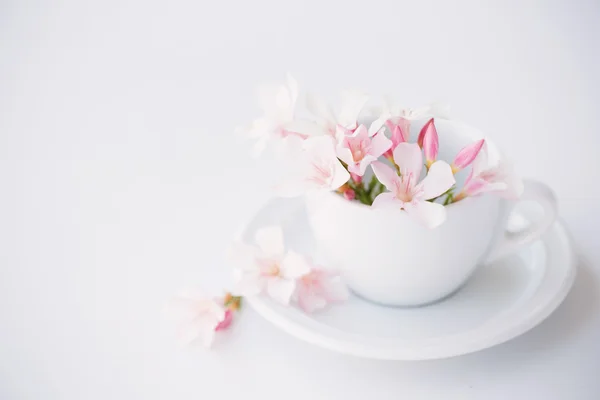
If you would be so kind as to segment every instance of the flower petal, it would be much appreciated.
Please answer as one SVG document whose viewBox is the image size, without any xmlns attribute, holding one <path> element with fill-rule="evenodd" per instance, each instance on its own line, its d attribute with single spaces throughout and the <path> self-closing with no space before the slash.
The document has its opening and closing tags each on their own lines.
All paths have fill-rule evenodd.
<svg viewBox="0 0 600 400">
<path fill-rule="evenodd" d="M 311 268 L 310 264 L 306 260 L 303 256 L 297 253 L 292 251 L 288 251 L 281 263 L 281 276 L 287 279 L 296 279 L 310 272 Z"/>
<path fill-rule="evenodd" d="M 394 150 L 393 154 L 394 156 L 394 161 L 399 168 L 402 175 L 406 175 L 410 174 L 418 180 L 420 177 L 423 164 L 422 156 L 420 147 L 414 143 L 400 143 Z"/>
<path fill-rule="evenodd" d="M 338 117 L 338 123 L 345 127 L 352 127 L 356 122 L 362 109 L 368 100 L 368 95 L 359 91 L 349 90 L 342 93 L 342 103 Z"/>
<path fill-rule="evenodd" d="M 259 271 L 243 271 L 239 269 L 234 269 L 234 285 L 232 291 L 235 295 L 244 296 L 252 296 L 263 292 L 266 285 L 266 281 Z"/>
<path fill-rule="evenodd" d="M 377 158 L 369 154 L 368 154 L 363 157 L 363 159 L 357 164 L 350 164 L 348 165 L 348 169 L 350 172 L 362 177 L 366 171 L 367 167 L 373 162 L 377 160 Z"/>
<path fill-rule="evenodd" d="M 425 125 L 426 129 L 423 137 L 423 141 L 422 145 L 427 163 L 429 165 L 437 159 L 439 147 L 439 139 L 437 131 L 435 127 L 434 120 L 432 119 Z"/>
<path fill-rule="evenodd" d="M 206 348 L 210 347 L 213 341 L 215 329 L 220 321 L 215 317 L 208 315 L 201 315 L 191 321 L 182 323 L 178 329 L 177 335 L 180 342 L 187 345 L 191 344 L 195 342 L 199 342 Z"/>
<path fill-rule="evenodd" d="M 371 148 L 369 153 L 376 158 L 380 157 L 383 154 L 389 149 L 390 149 L 392 145 L 392 141 L 386 137 L 383 133 L 376 133 L 371 139 Z"/>
<path fill-rule="evenodd" d="M 455 173 L 463 169 L 472 163 L 476 158 L 483 146 L 486 140 L 482 139 L 470 144 L 461 149 L 456 156 L 452 164 L 452 168 L 454 173 Z"/>
<path fill-rule="evenodd" d="M 350 149 L 342 143 L 342 144 L 338 145 L 337 150 L 337 157 L 348 165 L 354 164 L 354 161 L 352 153 Z"/>
<path fill-rule="evenodd" d="M 273 278 L 268 280 L 267 287 L 267 292 L 269 296 L 280 303 L 285 305 L 289 304 L 291 297 L 294 292 L 295 288 L 295 281 L 291 280 L 284 279 L 278 278 Z"/>
<path fill-rule="evenodd" d="M 400 143 L 407 142 L 409 137 L 409 127 L 407 126 L 404 127 L 400 124 L 393 126 L 393 129 L 391 138 L 394 147 L 396 146 Z M 408 123 L 403 125 L 409 125 L 411 121 L 401 118 L 402 121 L 406 121 Z"/>
<path fill-rule="evenodd" d="M 165 307 L 165 313 L 167 316 L 176 320 L 191 320 L 201 314 L 207 313 L 215 316 L 219 319 L 223 318 L 224 314 L 223 307 L 215 301 L 215 299 L 206 298 L 201 292 L 197 291 L 192 292 L 188 291 L 179 294 L 169 300 Z"/>
<path fill-rule="evenodd" d="M 426 201 L 419 201 L 405 204 L 405 210 L 409 215 L 417 220 L 426 227 L 432 229 L 442 224 L 446 218 L 446 209 L 443 205 Z"/>
<path fill-rule="evenodd" d="M 428 131 L 430 131 L 433 126 L 434 131 L 435 130 L 434 121 L 432 117 L 422 128 L 420 131 L 418 138 L 417 143 L 420 147 L 423 147 L 423 144 L 424 138 Z M 436 134 L 437 136 L 437 131 Z"/>
<path fill-rule="evenodd" d="M 321 286 L 323 294 L 325 298 L 328 302 L 339 302 L 347 300 L 349 296 L 349 291 L 346 285 L 339 276 L 333 275 L 335 276 L 327 276 L 326 278 L 322 278 L 321 282 Z"/>
<path fill-rule="evenodd" d="M 349 173 L 338 160 L 334 161 L 333 175 L 329 189 L 333 190 L 337 189 L 346 183 L 351 178 Z"/>
<path fill-rule="evenodd" d="M 436 161 L 430 167 L 427 175 L 419 185 L 421 190 L 423 191 L 423 198 L 428 200 L 441 195 L 453 186 L 456 182 L 450 165 L 443 161 Z"/>
<path fill-rule="evenodd" d="M 327 304 L 327 300 L 322 296 L 314 292 L 309 289 L 298 290 L 298 304 L 303 311 L 307 313 L 311 313 L 319 309 L 324 308 Z"/>
<path fill-rule="evenodd" d="M 397 199 L 393 193 L 389 192 L 385 192 L 378 195 L 374 200 L 371 206 L 376 209 L 394 209 L 398 210 L 403 208 L 403 203 Z"/>
<path fill-rule="evenodd" d="M 285 251 L 284 245 L 283 232 L 279 226 L 269 226 L 257 230 L 255 234 L 255 241 L 264 256 L 277 258 L 283 256 Z"/>
<path fill-rule="evenodd" d="M 324 129 L 320 126 L 314 122 L 300 119 L 295 119 L 284 124 L 282 128 L 286 131 L 292 134 L 296 134 L 304 139 L 309 136 L 315 136 L 324 135 L 325 133 Z"/>
<path fill-rule="evenodd" d="M 303 148 L 306 152 L 309 159 L 314 160 L 320 160 L 328 162 L 337 159 L 335 147 L 333 139 L 329 136 L 321 136 L 317 137 L 313 137 L 306 139 L 303 143 Z"/>
<path fill-rule="evenodd" d="M 392 168 L 385 164 L 381 162 L 374 162 L 371 164 L 374 173 L 378 180 L 390 191 L 394 192 L 400 183 L 400 178 L 397 174 Z"/>
<path fill-rule="evenodd" d="M 368 130 L 369 134 L 369 135 L 373 136 L 374 135 L 382 129 L 386 122 L 389 118 L 389 114 L 384 112 L 385 113 L 381 113 L 379 117 L 371 123 Z"/>
<path fill-rule="evenodd" d="M 369 132 L 366 126 L 361 124 L 352 132 L 351 137 L 356 139 L 360 138 L 365 139 L 369 138 L 370 136 Z"/>
</svg>

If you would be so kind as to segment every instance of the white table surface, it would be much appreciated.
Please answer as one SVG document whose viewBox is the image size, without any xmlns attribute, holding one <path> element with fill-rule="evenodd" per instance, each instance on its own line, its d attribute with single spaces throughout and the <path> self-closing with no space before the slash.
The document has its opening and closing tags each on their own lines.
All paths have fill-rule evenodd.
<svg viewBox="0 0 600 400">
<path fill-rule="evenodd" d="M 591 1 L 422 2 L 418 1 L 279 1 L 273 0 L 206 2 L 196 0 L 185 3 L 149 1 L 97 2 L 1 2 L 0 7 L 0 183 L 0 399 L 434 399 L 562 399 L 591 400 L 600 398 L 600 207 L 599 118 L 600 6 Z M 169 296 L 181 288 L 195 286 L 218 292 L 229 284 L 229 267 L 222 256 L 237 225 L 268 198 L 273 169 L 269 163 L 252 161 L 248 144 L 234 138 L 233 129 L 258 114 L 252 92 L 259 81 L 279 80 L 290 69 L 304 86 L 331 96 L 350 85 L 378 94 L 391 93 L 410 106 L 434 100 L 450 101 L 456 116 L 486 131 L 511 154 L 521 174 L 550 183 L 559 197 L 561 212 L 581 256 L 579 276 L 565 303 L 543 324 L 511 342 L 483 352 L 447 360 L 423 362 L 382 362 L 344 356 L 305 344 L 277 330 L 249 308 L 210 353 L 182 351 L 174 341 L 172 326 L 164 321 L 159 310 Z"/>
</svg>

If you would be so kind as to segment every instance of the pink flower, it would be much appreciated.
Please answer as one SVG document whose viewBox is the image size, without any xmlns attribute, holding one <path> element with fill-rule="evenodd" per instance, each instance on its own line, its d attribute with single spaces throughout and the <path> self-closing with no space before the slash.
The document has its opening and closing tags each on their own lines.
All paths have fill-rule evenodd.
<svg viewBox="0 0 600 400">
<path fill-rule="evenodd" d="M 294 153 L 290 152 L 287 157 L 288 167 L 288 172 L 284 181 L 274 188 L 276 192 L 279 196 L 286 197 L 291 197 L 298 196 L 313 191 L 321 190 L 332 191 L 338 189 L 350 179 L 350 175 L 338 159 L 336 155 L 333 138 L 323 136 L 319 137 L 310 138 L 304 141 L 300 150 Z"/>
<path fill-rule="evenodd" d="M 396 118 L 392 119 L 389 119 L 385 124 L 391 133 L 391 137 L 392 145 L 384 154 L 385 157 L 389 159 L 393 159 L 393 150 L 401 143 L 408 142 L 410 135 L 410 120 L 403 118 Z"/>
<path fill-rule="evenodd" d="M 214 338 L 215 331 L 223 329 L 231 323 L 231 316 L 227 316 L 228 310 L 225 309 L 222 299 L 218 298 L 208 298 L 197 292 L 193 291 L 186 291 L 170 300 L 166 310 L 169 315 L 178 321 L 178 337 L 183 343 L 192 345 L 201 344 L 205 347 L 210 347 Z"/>
<path fill-rule="evenodd" d="M 304 275 L 310 271 L 310 267 L 299 254 L 291 251 L 285 252 L 282 230 L 276 226 L 260 228 L 255 235 L 256 247 L 240 243 L 236 244 L 233 249 L 232 256 L 233 260 L 238 266 L 235 271 L 236 283 L 236 292 L 243 296 L 250 296 L 265 292 L 271 297 L 282 304 L 288 304 L 296 286 L 296 279 Z"/>
<path fill-rule="evenodd" d="M 337 147 L 337 156 L 348 165 L 348 171 L 363 177 L 368 165 L 382 155 L 391 147 L 392 143 L 383 133 L 370 134 L 365 125 L 360 125 L 351 136 L 344 135 Z"/>
<path fill-rule="evenodd" d="M 296 291 L 294 296 L 302 310 L 310 314 L 315 310 L 324 308 L 327 304 L 347 300 L 348 296 L 348 291 L 346 287 L 335 273 L 319 268 L 313 268 L 310 272 L 298 279 Z"/>
<path fill-rule="evenodd" d="M 487 152 L 487 146 L 485 143 L 478 155 L 474 160 L 471 172 L 467 178 L 464 186 L 460 193 L 455 198 L 455 202 L 469 196 L 473 196 L 488 192 L 495 192 L 506 198 L 515 199 L 520 197 L 523 191 L 523 184 L 521 180 L 515 173 L 511 166 L 506 161 L 501 160 L 495 165 L 490 165 Z"/>
<path fill-rule="evenodd" d="M 445 161 L 436 161 L 431 165 L 425 178 L 419 182 L 423 165 L 421 151 L 418 144 L 400 143 L 394 151 L 394 161 L 398 165 L 401 175 L 400 177 L 391 167 L 379 162 L 373 163 L 372 168 L 379 181 L 385 185 L 390 192 L 382 193 L 375 198 L 372 207 L 377 208 L 390 208 L 403 209 L 412 217 L 418 220 L 428 228 L 433 228 L 443 223 L 446 217 L 446 210 L 443 205 L 427 201 L 441 195 L 453 186 L 455 182 L 450 166 Z"/>
<path fill-rule="evenodd" d="M 485 139 L 481 139 L 466 146 L 458 152 L 451 166 L 454 174 L 465 168 L 473 162 L 476 158 L 485 143 Z"/>
</svg>

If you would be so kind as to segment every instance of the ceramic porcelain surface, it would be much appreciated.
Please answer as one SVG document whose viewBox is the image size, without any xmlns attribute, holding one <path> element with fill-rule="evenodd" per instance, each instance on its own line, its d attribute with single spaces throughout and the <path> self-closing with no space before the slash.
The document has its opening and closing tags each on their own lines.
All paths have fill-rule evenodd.
<svg viewBox="0 0 600 400">
<path fill-rule="evenodd" d="M 385 307 L 352 295 L 347 302 L 310 315 L 305 314 L 295 307 L 284 307 L 262 296 L 248 298 L 249 303 L 264 317 L 288 333 L 308 342 L 333 350 L 357 356 L 380 359 L 415 360 L 445 358 L 477 351 L 505 342 L 527 331 L 545 319 L 561 302 L 569 291 L 575 276 L 575 262 L 568 236 L 561 223 L 557 222 L 544 237 L 513 255 L 477 270 L 464 287 L 447 299 L 428 306 L 413 308 Z M 264 206 L 240 233 L 245 240 L 251 241 L 255 230 L 263 226 L 277 224 L 283 227 L 289 247 L 319 260 L 312 234 L 307 222 L 306 211 L 302 199 L 275 199 Z"/>
</svg>

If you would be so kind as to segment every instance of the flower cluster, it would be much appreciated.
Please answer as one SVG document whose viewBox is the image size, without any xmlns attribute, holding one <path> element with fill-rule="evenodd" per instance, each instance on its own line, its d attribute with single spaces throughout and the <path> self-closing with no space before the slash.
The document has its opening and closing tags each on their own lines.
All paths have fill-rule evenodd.
<svg viewBox="0 0 600 400">
<path fill-rule="evenodd" d="M 345 301 L 350 293 L 337 274 L 314 264 L 298 253 L 285 250 L 282 230 L 277 225 L 256 230 L 254 246 L 241 242 L 236 242 L 231 252 L 232 261 L 236 266 L 234 271 L 235 283 L 234 294 L 228 293 L 223 297 L 210 298 L 197 291 L 186 291 L 174 297 L 167 305 L 167 314 L 178 321 L 178 337 L 183 344 L 211 346 L 216 332 L 227 329 L 233 321 L 234 313 L 240 309 L 242 297 L 263 294 L 282 304 L 287 306 L 294 302 L 307 314 L 325 308 L 328 304 Z"/>
<path fill-rule="evenodd" d="M 343 92 L 340 109 L 334 110 L 317 96 L 306 96 L 305 104 L 312 117 L 308 119 L 297 116 L 298 88 L 296 81 L 288 75 L 285 85 L 261 88 L 259 99 L 264 115 L 242 130 L 250 137 L 256 139 L 255 153 L 260 153 L 271 144 L 287 165 L 287 177 L 276 189 L 281 196 L 297 196 L 314 191 L 335 191 L 350 201 L 357 201 L 376 208 L 401 210 L 427 227 L 433 228 L 443 223 L 446 217 L 446 205 L 487 192 L 495 192 L 507 197 L 518 197 L 523 188 L 521 182 L 504 159 L 497 163 L 490 163 L 485 139 L 478 140 L 462 148 L 450 163 L 439 159 L 439 138 L 434 119 L 446 117 L 445 109 L 435 105 L 414 109 L 404 109 L 387 100 L 376 117 L 367 126 L 360 117 L 369 99 L 364 93 L 354 91 Z M 281 227 L 271 226 L 256 230 L 253 245 L 236 242 L 231 254 L 234 265 L 235 289 L 223 297 L 210 298 L 196 292 L 185 292 L 172 299 L 168 306 L 169 313 L 179 319 L 179 335 L 182 341 L 193 344 L 199 343 L 208 348 L 212 343 L 216 332 L 229 328 L 244 296 L 265 295 L 286 306 L 295 303 L 307 314 L 323 308 L 329 304 L 346 300 L 349 293 L 338 274 L 317 265 L 299 253 L 285 249 Z M 470 167 L 469 173 L 460 189 L 456 187 L 455 174 Z M 425 121 L 415 141 L 411 137 L 411 126 L 416 121 Z"/>
<path fill-rule="evenodd" d="M 283 182 L 275 188 L 280 196 L 298 196 L 313 191 L 335 191 L 352 201 L 357 201 L 375 208 L 394 208 L 405 212 L 429 228 L 439 226 L 446 218 L 445 205 L 487 192 L 495 192 L 516 197 L 521 189 L 519 180 L 505 162 L 495 165 L 488 162 L 487 147 L 484 139 L 478 140 L 461 149 L 450 164 L 438 159 L 439 139 L 433 117 L 445 117 L 445 110 L 433 105 L 416 109 L 404 109 L 387 101 L 379 113 L 368 126 L 362 123 L 361 114 L 369 98 L 363 93 L 355 91 L 343 92 L 341 106 L 336 112 L 321 99 L 313 95 L 306 96 L 305 104 L 312 118 L 303 118 L 297 115 L 298 85 L 289 74 L 285 85 L 265 88 L 260 93 L 260 102 L 264 115 L 244 130 L 249 136 L 257 139 L 256 151 L 260 152 L 271 143 L 284 157 L 288 172 Z M 471 171 L 462 188 L 456 188 L 455 174 L 471 165 Z M 410 135 L 411 124 L 416 120 L 427 121 L 420 131 L 416 141 L 412 141 Z"/>
<path fill-rule="evenodd" d="M 234 273 L 236 282 L 234 292 L 242 296 L 250 296 L 260 294 L 265 294 L 283 305 L 288 305 L 293 301 L 297 303 L 303 311 L 310 313 L 324 307 L 328 304 L 345 300 L 348 296 L 348 291 L 337 274 L 315 265 L 308 259 L 296 252 L 285 249 L 281 228 L 277 226 L 271 226 L 256 230 L 255 239 L 256 246 L 240 242 L 235 244 L 231 253 L 232 261 L 236 267 Z"/>
</svg>

